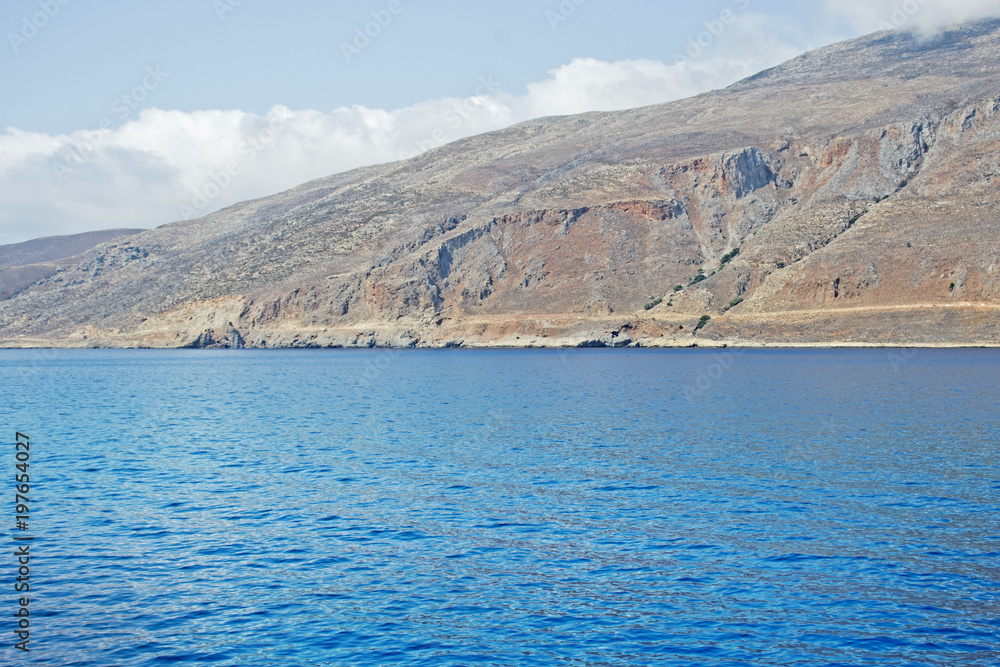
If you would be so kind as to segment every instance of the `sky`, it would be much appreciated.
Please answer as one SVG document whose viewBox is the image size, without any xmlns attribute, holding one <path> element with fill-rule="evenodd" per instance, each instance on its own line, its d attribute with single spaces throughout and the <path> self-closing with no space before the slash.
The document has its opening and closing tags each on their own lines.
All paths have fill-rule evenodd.
<svg viewBox="0 0 1000 667">
<path fill-rule="evenodd" d="M 349 3 L 313 0 L 179 0 L 137 3 L 120 0 L 5 0 L 0 10 L 0 244 L 114 227 L 146 228 L 203 215 L 243 200 L 274 194 L 304 182 L 361 166 L 408 158 L 444 143 L 542 116 L 623 109 L 676 100 L 720 88 L 814 48 L 888 28 L 931 33 L 950 23 L 1000 14 L 998 0 L 702 0 L 507 0 L 500 2 L 438 0 L 362 0 Z"/>
</svg>

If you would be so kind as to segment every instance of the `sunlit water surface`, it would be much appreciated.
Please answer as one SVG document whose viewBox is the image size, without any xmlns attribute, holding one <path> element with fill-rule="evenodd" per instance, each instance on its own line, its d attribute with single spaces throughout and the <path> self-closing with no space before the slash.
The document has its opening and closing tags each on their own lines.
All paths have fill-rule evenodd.
<svg viewBox="0 0 1000 667">
<path fill-rule="evenodd" d="M 8 664 L 109 665 L 997 665 L 1000 657 L 1000 354 L 984 351 L 799 351 L 685 352 L 595 351 L 0 352 L 0 374 L 5 392 L 0 428 L 31 435 L 32 567 L 30 656 L 2 647 Z M 0 560 L 0 574 L 9 584 L 16 568 L 10 555 Z M 16 596 L 6 583 L 3 608 L 13 613 Z M 5 612 L 5 643 L 12 645 L 14 620 Z M 12 447 L 2 463 L 13 472 Z"/>
</svg>

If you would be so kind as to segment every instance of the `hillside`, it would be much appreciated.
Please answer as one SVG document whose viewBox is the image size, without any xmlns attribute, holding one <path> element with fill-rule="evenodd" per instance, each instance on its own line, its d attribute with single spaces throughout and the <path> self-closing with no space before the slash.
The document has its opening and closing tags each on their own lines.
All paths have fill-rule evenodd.
<svg viewBox="0 0 1000 667">
<path fill-rule="evenodd" d="M 121 237 L 139 233 L 142 229 L 112 229 L 71 235 L 44 237 L 20 243 L 0 246 L 0 299 L 5 299 L 39 281 L 53 276 L 63 268 L 73 265 L 73 258 L 108 241 Z"/>
<path fill-rule="evenodd" d="M 926 43 L 904 33 L 880 33 L 809 53 L 721 91 L 678 102 L 628 111 L 541 119 L 450 144 L 407 161 L 336 175 L 191 221 L 175 223 L 99 245 L 0 302 L 0 344 L 8 346 L 382 346 L 830 344 L 998 345 L 1000 329 L 1000 21 L 962 25 Z M 695 333 L 702 315 L 713 318 Z"/>
</svg>

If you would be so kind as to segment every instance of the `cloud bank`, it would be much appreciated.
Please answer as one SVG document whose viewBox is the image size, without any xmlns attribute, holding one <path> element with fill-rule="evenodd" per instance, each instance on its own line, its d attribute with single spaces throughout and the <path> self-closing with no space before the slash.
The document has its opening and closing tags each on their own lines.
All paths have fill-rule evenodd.
<svg viewBox="0 0 1000 667">
<path fill-rule="evenodd" d="M 826 0 L 827 8 L 832 12 L 848 19 L 856 29 L 863 33 L 889 29 L 911 30 L 924 35 L 934 34 L 946 26 L 971 20 L 987 18 L 1000 18 L 1000 3 L 996 0 Z"/>
<path fill-rule="evenodd" d="M 545 80 L 530 84 L 517 95 L 489 76 L 470 83 L 467 96 L 433 100 L 394 110 L 346 107 L 331 111 L 295 110 L 279 105 L 263 116 L 236 110 L 207 110 L 190 113 L 156 109 L 130 110 L 117 99 L 109 108 L 109 119 L 97 129 L 56 136 L 9 128 L 0 135 L 0 243 L 12 243 L 43 236 L 117 227 L 149 227 L 176 220 L 197 217 L 244 200 L 275 193 L 312 179 L 359 167 L 412 157 L 444 143 L 542 116 L 630 108 L 679 99 L 721 87 L 799 54 L 804 48 L 795 26 L 748 13 L 709 24 L 667 63 L 650 60 L 611 62 L 582 58 L 551 71 Z M 158 85 L 157 71 L 151 67 L 146 89 Z M 144 95 L 138 89 L 132 102 Z"/>
</svg>

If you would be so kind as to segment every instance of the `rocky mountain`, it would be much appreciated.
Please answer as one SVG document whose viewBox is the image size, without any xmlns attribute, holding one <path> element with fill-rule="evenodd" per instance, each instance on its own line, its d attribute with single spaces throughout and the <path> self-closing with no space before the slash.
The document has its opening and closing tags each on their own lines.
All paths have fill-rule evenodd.
<svg viewBox="0 0 1000 667">
<path fill-rule="evenodd" d="M 117 238 L 139 233 L 142 229 L 112 229 L 72 235 L 45 237 L 20 243 L 0 246 L 0 299 L 7 299 L 18 292 L 54 275 L 64 268 L 73 266 L 75 257 L 101 244 Z"/>
<path fill-rule="evenodd" d="M 9 346 L 429 346 L 875 344 L 998 345 L 1000 337 L 1000 21 L 984 21 L 956 27 L 926 42 L 906 33 L 880 33 L 811 52 L 721 91 L 678 102 L 628 111 L 541 119 L 450 144 L 407 161 L 357 170 L 308 183 L 287 192 L 102 244 L 0 302 L 0 343 Z"/>
</svg>

